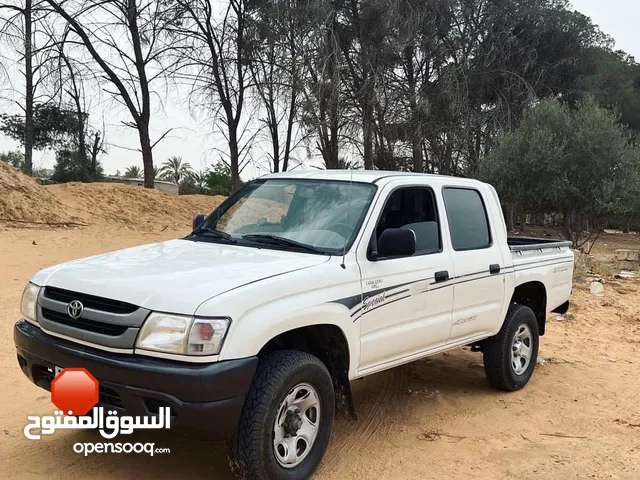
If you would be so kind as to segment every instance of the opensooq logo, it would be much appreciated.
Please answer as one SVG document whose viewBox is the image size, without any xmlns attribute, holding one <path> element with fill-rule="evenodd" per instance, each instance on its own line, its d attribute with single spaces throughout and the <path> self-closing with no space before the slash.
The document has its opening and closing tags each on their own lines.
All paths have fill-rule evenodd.
<svg viewBox="0 0 640 480">
<path fill-rule="evenodd" d="M 51 382 L 51 401 L 59 410 L 54 411 L 54 415 L 46 416 L 28 416 L 29 423 L 24 427 L 24 435 L 30 440 L 39 440 L 42 435 L 49 435 L 60 429 L 98 429 L 104 438 L 111 439 L 120 434 L 130 434 L 137 429 L 155 429 L 170 428 L 170 407 L 160 407 L 158 415 L 144 416 L 118 416 L 116 410 L 105 412 L 103 407 L 95 407 L 99 400 L 99 383 L 85 368 L 64 368 Z M 40 429 L 40 433 L 32 433 L 31 429 Z M 92 411 L 91 415 L 86 414 Z"/>
</svg>

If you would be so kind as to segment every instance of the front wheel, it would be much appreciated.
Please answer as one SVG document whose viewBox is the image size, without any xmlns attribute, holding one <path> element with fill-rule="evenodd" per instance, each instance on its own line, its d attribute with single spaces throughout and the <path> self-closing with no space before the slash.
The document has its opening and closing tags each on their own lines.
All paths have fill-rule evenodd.
<svg viewBox="0 0 640 480">
<path fill-rule="evenodd" d="M 484 354 L 484 364 L 485 372 L 489 382 L 493 387 L 507 391 L 515 391 L 524 387 L 530 379 L 536 366 L 539 344 L 539 335 L 537 319 L 533 311 L 528 307 L 514 303 L 509 308 L 503 326 L 497 335 L 486 340 L 483 350 Z"/>
<path fill-rule="evenodd" d="M 236 432 L 229 443 L 230 466 L 235 475 L 244 479 L 269 480 L 281 479 L 300 480 L 308 478 L 318 466 L 328 444 L 334 417 L 335 402 L 332 379 L 324 364 L 313 355 L 297 351 L 286 350 L 274 352 L 261 358 L 245 403 Z"/>
</svg>

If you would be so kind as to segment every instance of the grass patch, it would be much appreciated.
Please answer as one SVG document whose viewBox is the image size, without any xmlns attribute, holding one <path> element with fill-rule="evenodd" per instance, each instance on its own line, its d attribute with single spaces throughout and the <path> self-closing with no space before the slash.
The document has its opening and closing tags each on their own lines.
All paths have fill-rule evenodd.
<svg viewBox="0 0 640 480">
<path fill-rule="evenodd" d="M 574 279 L 576 283 L 585 278 L 583 277 L 595 276 L 607 278 L 612 278 L 618 271 L 616 265 L 612 263 L 603 261 L 603 260 L 591 255 L 575 252 Z"/>
</svg>

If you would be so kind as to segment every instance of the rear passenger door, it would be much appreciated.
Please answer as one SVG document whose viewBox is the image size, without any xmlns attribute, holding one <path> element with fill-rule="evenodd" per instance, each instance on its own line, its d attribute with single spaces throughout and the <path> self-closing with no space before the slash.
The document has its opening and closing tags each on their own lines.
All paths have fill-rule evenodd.
<svg viewBox="0 0 640 480">
<path fill-rule="evenodd" d="M 502 311 L 505 291 L 502 252 L 495 239 L 495 229 L 490 224 L 487 209 L 480 191 L 472 187 L 444 187 L 442 191 L 452 248 L 454 292 L 451 334 L 450 343 L 460 342 L 468 338 L 490 333 L 494 330 Z"/>
<path fill-rule="evenodd" d="M 438 208 L 434 191 L 426 186 L 401 186 L 392 188 L 381 211 L 375 216 L 375 225 L 368 225 L 365 233 L 370 240 L 367 251 L 359 251 L 358 260 L 362 275 L 363 303 L 354 315 L 354 321 L 360 322 L 361 334 L 361 353 L 358 371 L 364 374 L 386 368 L 405 361 L 413 355 L 446 344 L 450 334 L 453 297 L 453 288 L 437 288 L 436 279 L 445 283 L 452 266 L 449 251 L 443 247 L 442 234 L 442 213 Z M 416 238 L 416 252 L 412 256 L 400 258 L 376 258 L 378 238 L 386 228 L 401 228 L 413 230 Z"/>
</svg>

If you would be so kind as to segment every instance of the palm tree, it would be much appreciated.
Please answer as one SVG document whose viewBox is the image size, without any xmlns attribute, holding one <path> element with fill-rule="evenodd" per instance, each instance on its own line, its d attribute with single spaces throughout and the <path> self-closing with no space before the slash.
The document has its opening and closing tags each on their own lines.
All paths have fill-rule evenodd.
<svg viewBox="0 0 640 480">
<path fill-rule="evenodd" d="M 206 189 L 206 183 L 208 174 L 208 170 L 200 170 L 198 171 L 193 171 L 191 174 L 191 178 L 195 187 L 199 193 L 204 193 Z"/>
<path fill-rule="evenodd" d="M 125 172 L 124 177 L 129 178 L 141 178 L 141 172 L 142 174 L 140 167 L 135 165 L 128 166 Z"/>
<path fill-rule="evenodd" d="M 187 162 L 183 162 L 181 157 L 173 156 L 163 163 L 159 171 L 159 172 L 163 177 L 168 179 L 179 185 L 181 181 L 190 177 L 193 171 L 189 163 Z"/>
</svg>

